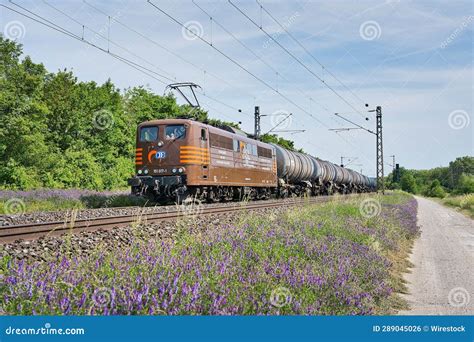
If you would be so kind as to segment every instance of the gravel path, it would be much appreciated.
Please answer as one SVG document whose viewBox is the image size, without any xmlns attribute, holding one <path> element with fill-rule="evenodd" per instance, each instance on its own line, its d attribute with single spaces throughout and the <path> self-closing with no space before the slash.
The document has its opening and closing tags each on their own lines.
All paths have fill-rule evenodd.
<svg viewBox="0 0 474 342">
<path fill-rule="evenodd" d="M 418 223 L 421 227 L 421 236 L 415 243 L 410 260 L 414 266 L 410 273 L 405 277 L 408 282 L 409 295 L 404 296 L 411 306 L 411 310 L 398 312 L 402 315 L 474 315 L 474 221 L 463 215 L 428 199 L 416 197 L 419 206 L 418 211 Z"/>
</svg>

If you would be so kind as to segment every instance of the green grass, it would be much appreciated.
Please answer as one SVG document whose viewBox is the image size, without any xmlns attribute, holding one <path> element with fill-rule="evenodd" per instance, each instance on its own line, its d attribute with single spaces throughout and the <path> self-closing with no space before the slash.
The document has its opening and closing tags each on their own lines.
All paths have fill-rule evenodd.
<svg viewBox="0 0 474 342">
<path fill-rule="evenodd" d="M 9 209 L 8 200 L 4 199 L 0 200 L 0 214 L 7 214 L 5 215 L 13 214 L 26 213 L 44 211 L 53 211 L 73 209 L 83 209 L 87 207 L 81 201 L 77 200 L 68 200 L 60 198 L 51 198 L 49 199 L 22 199 L 22 206 L 24 210 L 20 209 L 20 207 L 16 207 L 19 209 Z"/>
<path fill-rule="evenodd" d="M 55 211 L 75 209 L 88 209 L 114 207 L 139 206 L 144 206 L 148 203 L 145 199 L 129 195 L 90 195 L 79 198 L 81 199 L 68 199 L 61 197 L 52 197 L 45 199 L 39 199 L 30 197 L 24 198 L 14 198 L 15 202 L 13 205 L 9 199 L 4 198 L 0 199 L 0 214 L 11 215 L 11 214 L 30 213 L 44 211 Z"/>
<path fill-rule="evenodd" d="M 474 194 L 466 194 L 468 195 L 455 196 L 451 196 L 446 198 L 441 201 L 444 205 L 455 208 L 466 214 L 472 218 L 474 218 Z"/>
</svg>

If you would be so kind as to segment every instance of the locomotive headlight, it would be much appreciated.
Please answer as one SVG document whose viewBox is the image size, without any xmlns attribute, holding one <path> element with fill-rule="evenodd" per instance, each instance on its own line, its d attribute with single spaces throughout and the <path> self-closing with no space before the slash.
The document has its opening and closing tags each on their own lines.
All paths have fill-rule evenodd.
<svg viewBox="0 0 474 342">
<path fill-rule="evenodd" d="M 146 168 L 143 172 L 145 175 L 148 174 L 148 170 Z"/>
<path fill-rule="evenodd" d="M 173 168 L 172 171 L 172 173 L 176 173 L 177 169 L 175 168 Z"/>
<path fill-rule="evenodd" d="M 159 146 L 157 147 L 162 147 L 164 143 L 162 142 L 164 141 L 159 141 L 157 145 Z"/>
<path fill-rule="evenodd" d="M 138 170 L 137 174 L 138 172 L 138 174 L 142 174 L 142 170 Z"/>
<path fill-rule="evenodd" d="M 179 173 L 182 173 L 184 170 L 184 168 L 180 168 L 178 169 Z"/>
</svg>

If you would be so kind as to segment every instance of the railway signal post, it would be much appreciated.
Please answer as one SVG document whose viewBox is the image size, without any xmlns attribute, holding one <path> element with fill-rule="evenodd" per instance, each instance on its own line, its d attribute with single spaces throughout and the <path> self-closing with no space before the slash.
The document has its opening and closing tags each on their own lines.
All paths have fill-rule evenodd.
<svg viewBox="0 0 474 342">
<path fill-rule="evenodd" d="M 254 117 L 255 122 L 254 131 L 255 138 L 256 140 L 260 140 L 260 135 L 261 131 L 260 124 L 260 110 L 259 106 L 255 106 Z"/>
<path fill-rule="evenodd" d="M 392 177 L 394 183 L 396 181 L 395 172 L 396 168 L 395 155 L 390 155 L 389 157 L 393 158 L 392 159 Z"/>
</svg>

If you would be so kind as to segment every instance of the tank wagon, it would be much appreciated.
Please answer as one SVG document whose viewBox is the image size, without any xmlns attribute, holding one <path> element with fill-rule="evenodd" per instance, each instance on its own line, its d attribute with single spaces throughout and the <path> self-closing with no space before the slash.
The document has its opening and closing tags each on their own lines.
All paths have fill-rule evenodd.
<svg viewBox="0 0 474 342">
<path fill-rule="evenodd" d="M 285 149 L 278 145 L 264 143 L 248 137 L 245 133 L 230 127 L 219 128 L 189 119 L 168 119 L 148 121 L 140 124 L 137 129 L 135 161 L 135 176 L 128 181 L 133 194 L 150 197 L 157 201 L 174 201 L 178 203 L 189 197 L 207 201 L 238 200 L 244 198 L 255 199 L 307 195 L 318 195 L 338 193 L 342 194 L 373 191 L 376 186 L 374 180 L 354 171 L 314 157 L 310 155 Z"/>
<path fill-rule="evenodd" d="M 305 194 L 312 195 L 329 195 L 335 193 L 347 194 L 352 193 L 367 192 L 375 190 L 375 182 L 370 182 L 368 177 L 350 169 L 344 168 L 330 162 L 319 159 L 307 154 L 288 150 L 276 144 L 271 144 L 276 151 L 277 163 L 277 172 L 279 183 L 278 194 L 283 197 L 292 194 L 301 195 Z"/>
</svg>

